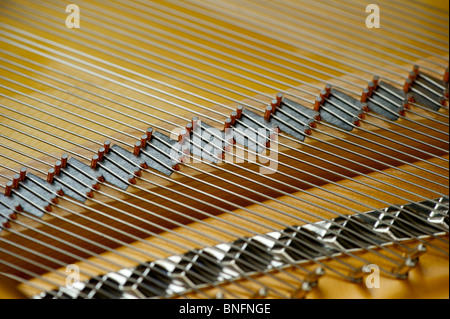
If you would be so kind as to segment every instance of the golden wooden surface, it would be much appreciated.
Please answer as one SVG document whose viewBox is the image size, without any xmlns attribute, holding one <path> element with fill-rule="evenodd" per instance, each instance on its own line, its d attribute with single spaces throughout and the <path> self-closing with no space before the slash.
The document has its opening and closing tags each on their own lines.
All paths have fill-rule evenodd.
<svg viewBox="0 0 450 319">
<path fill-rule="evenodd" d="M 196 114 L 209 124 L 221 129 L 230 109 L 241 103 L 258 107 L 261 111 L 279 90 L 285 90 L 304 106 L 313 107 L 299 98 L 314 101 L 314 96 L 298 90 L 303 89 L 318 95 L 319 90 L 304 83 L 320 87 L 330 83 L 361 91 L 345 81 L 352 81 L 360 87 L 367 85 L 374 74 L 403 83 L 412 64 L 399 59 L 405 59 L 436 71 L 428 72 L 440 78 L 444 70 L 432 62 L 448 65 L 448 43 L 443 51 L 430 46 L 428 59 L 417 59 L 409 54 L 423 54 L 406 46 L 397 45 L 404 53 L 384 47 L 398 40 L 423 48 L 414 40 L 389 31 L 386 27 L 394 21 L 385 12 L 397 16 L 395 23 L 423 33 L 448 41 L 448 28 L 440 28 L 431 22 L 424 25 L 409 23 L 416 7 L 448 19 L 448 2 L 425 0 L 425 4 L 378 1 L 382 12 L 381 29 L 365 28 L 365 8 L 363 4 L 334 2 L 300 3 L 304 10 L 313 10 L 322 23 L 295 21 L 289 11 L 263 12 L 263 1 L 228 1 L 212 3 L 212 9 L 193 3 L 170 1 L 131 2 L 109 1 L 77 1 L 81 11 L 81 29 L 68 29 L 65 25 L 65 1 L 4 1 L 0 2 L 1 70 L 0 104 L 11 109 L 2 108 L 0 122 L 20 131 L 2 126 L 1 134 L 58 157 L 68 150 L 87 157 L 93 155 L 81 146 L 94 150 L 107 138 L 119 139 L 127 150 L 149 125 L 170 131 L 184 124 Z M 150 209 L 188 225 L 192 230 L 175 226 L 99 194 L 86 205 L 116 217 L 124 217 L 102 204 L 107 203 L 170 228 L 176 233 L 149 228 L 163 237 L 198 249 L 192 242 L 185 242 L 178 234 L 197 240 L 205 246 L 233 240 L 233 236 L 216 232 L 213 225 L 243 236 L 267 232 L 267 228 L 283 229 L 279 224 L 294 225 L 299 221 L 276 212 L 281 210 L 312 222 L 318 220 L 280 203 L 311 210 L 326 218 L 335 217 L 328 211 L 306 204 L 303 200 L 349 215 L 338 203 L 360 212 L 368 211 L 367 207 L 383 208 L 390 204 L 406 204 L 400 197 L 413 201 L 421 200 L 406 191 L 420 191 L 423 197 L 432 197 L 436 192 L 448 195 L 448 188 L 438 187 L 420 179 L 429 175 L 412 166 L 394 161 L 388 163 L 420 176 L 416 178 L 374 162 L 378 159 L 386 159 L 370 150 L 400 155 L 371 143 L 359 141 L 359 137 L 374 138 L 370 133 L 359 131 L 352 136 L 318 123 L 319 132 L 312 132 L 315 137 L 372 157 L 374 167 L 412 182 L 408 185 L 374 171 L 361 171 L 361 177 L 346 173 L 348 179 L 331 176 L 322 170 L 281 157 L 283 162 L 330 179 L 337 184 L 325 182 L 304 174 L 297 176 L 323 188 L 313 188 L 278 174 L 273 177 L 308 191 L 311 195 L 301 191 L 288 190 L 296 198 L 265 190 L 274 200 L 262 199 L 243 189 L 242 194 L 261 200 L 270 208 L 246 202 L 239 198 L 177 174 L 171 178 L 222 198 L 276 220 L 272 222 L 198 193 L 194 196 L 240 215 L 265 224 L 266 228 L 213 208 L 177 194 L 187 191 L 180 186 L 151 172 L 144 172 L 143 177 L 169 188 L 169 190 L 144 182 L 137 183 L 154 193 L 149 194 L 131 187 L 129 192 L 170 208 L 181 209 L 180 205 L 157 196 L 163 195 L 218 216 L 224 220 L 207 218 L 195 210 L 183 209 L 203 222 L 183 219 L 162 208 L 119 193 L 105 185 L 100 188 L 105 193 Z M 307 296 L 313 298 L 448 298 L 448 257 L 431 251 L 421 257 L 420 266 L 412 271 L 409 279 L 401 281 L 383 278 L 380 290 L 368 290 L 359 285 L 348 283 L 330 274 L 321 279 L 320 287 Z M 419 147 L 434 154 L 431 158 L 417 152 L 421 160 L 402 159 L 437 173 L 435 180 L 448 185 L 448 155 L 436 151 L 433 146 L 445 148 L 449 145 L 421 135 L 415 135 L 422 143 L 402 139 L 403 146 L 383 140 L 381 144 L 407 151 L 409 147 Z M 46 171 L 47 166 L 31 157 L 54 163 L 53 158 L 0 136 L 1 143 L 17 151 L 2 147 L 0 163 L 15 170 L 21 167 L 18 161 Z M 194 169 L 199 168 L 219 177 L 233 179 L 242 185 L 252 187 L 250 182 L 205 164 L 192 164 L 193 168 L 183 167 L 182 172 L 228 189 L 235 188 Z M 365 160 L 307 137 L 305 144 L 293 142 L 281 136 L 280 141 L 319 158 L 326 155 L 310 146 L 329 151 L 364 164 Z M 149 258 L 103 238 L 74 229 L 59 218 L 44 216 L 44 221 L 87 236 L 98 242 L 143 261 Z M 436 127 L 441 132 L 429 131 L 429 135 L 448 140 L 448 126 L 410 113 L 406 116 L 417 123 L 402 119 L 396 122 L 409 128 L 421 130 L 419 123 Z M 160 238 L 136 234 L 159 249 L 151 249 L 160 259 L 168 256 L 167 249 L 180 254 L 185 250 Z M 129 231 L 126 227 L 62 198 L 60 206 Z M 236 16 L 247 20 L 220 21 L 222 6 L 243 6 Z M 253 15 L 297 28 L 297 32 L 272 24 L 266 29 L 253 26 Z M 130 261 L 86 244 L 73 237 L 74 242 L 128 266 L 134 266 Z M 376 118 L 369 113 L 366 120 L 407 135 L 412 131 Z M 353 180 L 366 182 L 395 195 L 371 191 L 376 201 L 358 194 L 370 191 Z M 266 182 L 265 178 L 225 163 L 221 167 L 258 181 Z M 52 213 L 89 226 L 86 220 L 60 208 L 54 208 Z M 395 139 L 396 134 L 363 122 L 361 128 Z M 18 219 L 45 232 L 57 233 L 21 214 Z M 327 168 L 336 167 L 305 154 L 305 161 Z M 348 13 L 359 12 L 340 25 L 335 21 L 342 18 L 337 7 Z M 2 238 L 22 243 L 20 236 L 3 230 Z M 357 169 L 362 169 L 347 160 L 328 157 L 324 158 Z M 149 249 L 148 245 L 118 236 L 139 249 Z M 96 274 L 102 271 L 86 263 L 79 263 L 80 267 Z M 413 111 L 437 119 L 436 114 L 412 106 Z M 19 289 L 28 296 L 38 291 L 22 284 Z M 91 139 L 87 140 L 48 125 L 53 124 Z M 106 109 L 96 103 L 119 110 L 136 118 L 131 118 Z M 14 224 L 12 230 L 25 234 L 35 234 Z M 365 53 L 397 65 L 366 59 Z M 279 285 L 269 277 L 260 277 L 261 281 L 271 285 Z M 340 140 L 336 137 L 365 146 L 368 151 Z M 0 167 L 2 176 L 13 176 L 11 171 Z M 89 261 L 113 267 L 93 256 Z M 44 274 L 58 282 L 65 278 L 52 274 Z M 291 169 L 278 167 L 285 174 L 298 174 Z M 296 156 L 297 152 L 280 147 L 287 155 Z M 210 28 L 199 33 L 203 37 L 195 36 L 197 27 Z M 284 9 L 287 3 L 298 5 L 297 1 L 279 1 Z M 384 52 L 380 53 L 358 44 L 367 44 Z M 14 297 L 1 288 L 0 297 Z M 55 146 L 49 145 L 35 138 L 49 139 Z M 16 118 L 32 127 L 15 122 L 5 116 Z M 56 135 L 51 137 L 32 128 L 44 130 Z M 26 264 L 2 254 L 0 258 Z M 58 255 L 64 262 L 75 263 L 72 259 Z M 101 125 L 82 119 L 78 115 L 98 121 Z M 439 168 L 426 164 L 426 159 L 443 167 Z M 425 27 L 436 29 L 445 34 L 437 35 Z M 384 261 L 366 253 L 375 263 Z M 342 49 L 337 45 L 342 44 L 358 53 Z M 237 289 L 244 299 L 253 297 Z M 248 233 L 232 224 L 248 227 Z M 351 68 L 346 62 L 368 71 Z M 140 111 L 128 110 L 124 103 Z M 30 119 L 27 115 L 39 118 L 42 122 Z M 255 284 L 244 282 L 249 287 L 256 289 Z M 38 266 L 28 265 L 29 269 L 38 270 Z M 389 187 L 373 179 L 390 183 Z M 106 234 L 114 233 L 99 226 Z M 0 175 L 0 185 L 7 181 Z M 317 48 L 313 43 L 321 44 L 325 48 Z M 332 191 L 340 195 L 333 195 L 323 189 Z M 351 28 L 343 23 L 355 23 Z M 383 54 L 395 54 L 397 59 Z M 346 41 L 333 36 L 347 37 Z M 24 102 L 37 108 L 32 110 Z M 308 31 L 313 37 L 302 34 Z"/>
</svg>

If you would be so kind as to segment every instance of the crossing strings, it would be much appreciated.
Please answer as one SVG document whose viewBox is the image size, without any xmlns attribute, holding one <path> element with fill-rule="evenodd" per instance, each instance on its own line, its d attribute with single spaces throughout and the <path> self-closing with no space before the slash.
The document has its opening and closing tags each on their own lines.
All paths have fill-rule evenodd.
<svg viewBox="0 0 450 319">
<path fill-rule="evenodd" d="M 38 298 L 323 298 L 448 297 L 448 4 L 443 1 L 379 1 L 380 28 L 367 28 L 365 5 L 353 0 L 339 1 L 250 0 L 240 1 L 79 1 L 80 28 L 68 28 L 66 4 L 58 0 L 22 1 L 1 2 L 0 47 L 0 267 L 1 297 Z"/>
</svg>

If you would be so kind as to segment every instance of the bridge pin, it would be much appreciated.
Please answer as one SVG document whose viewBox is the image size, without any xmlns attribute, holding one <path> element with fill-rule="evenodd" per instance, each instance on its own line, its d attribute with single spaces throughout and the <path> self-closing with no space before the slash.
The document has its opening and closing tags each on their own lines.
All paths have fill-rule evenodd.
<svg viewBox="0 0 450 319">
<path fill-rule="evenodd" d="M 368 88 L 369 91 L 368 96 L 372 96 L 375 89 L 375 85 L 372 80 L 370 83 L 369 81 Z"/>
<path fill-rule="evenodd" d="M 129 174 L 128 177 L 128 181 L 129 183 L 135 185 L 133 184 L 137 184 L 136 183 L 135 175 L 131 174 Z"/>
<path fill-rule="evenodd" d="M 61 171 L 61 166 L 62 164 L 60 160 L 57 160 L 55 163 L 54 170 L 55 168 L 55 175 L 59 175 Z"/>
<path fill-rule="evenodd" d="M 26 167 L 22 167 L 20 170 L 19 174 L 20 176 L 20 181 L 25 181 L 26 177 L 27 169 Z"/>
<path fill-rule="evenodd" d="M 366 88 L 362 91 L 364 92 L 362 93 L 360 101 L 363 103 L 363 102 L 367 102 L 367 101 L 369 94 L 369 90 L 370 89 Z"/>
<path fill-rule="evenodd" d="M 195 116 L 196 117 L 193 117 L 191 121 L 192 125 L 192 129 L 195 130 L 196 130 L 198 121 L 199 121 L 199 118 Z"/>
<path fill-rule="evenodd" d="M 380 77 L 378 76 L 374 76 L 372 81 L 374 85 L 374 90 L 377 89 Z"/>
<path fill-rule="evenodd" d="M 103 159 L 103 157 L 105 153 L 105 149 L 104 147 L 100 147 L 98 150 L 98 154 L 97 152 L 99 158 L 97 159 L 100 161 L 104 160 Z"/>
<path fill-rule="evenodd" d="M 320 107 L 322 103 L 322 99 L 319 95 L 318 97 L 316 97 L 314 105 L 314 109 L 315 111 L 319 111 L 320 109 Z"/>
<path fill-rule="evenodd" d="M 415 74 L 415 79 L 417 79 L 417 77 L 419 74 L 419 67 L 420 69 L 419 65 L 414 65 L 413 68 L 412 72 Z"/>
<path fill-rule="evenodd" d="M 191 122 L 188 122 L 185 127 L 186 130 L 189 135 L 192 133 L 193 126 Z"/>
<path fill-rule="evenodd" d="M 322 102 L 325 101 L 326 97 L 327 99 L 329 95 L 325 89 L 321 90 L 319 94 L 322 100 Z"/>
<path fill-rule="evenodd" d="M 103 146 L 105 150 L 105 154 L 107 154 L 109 151 L 111 145 L 111 141 L 109 140 L 107 140 L 105 141 Z"/>
<path fill-rule="evenodd" d="M 63 154 L 61 157 L 61 167 L 64 168 L 67 166 L 68 156 L 68 154 Z"/>
<path fill-rule="evenodd" d="M 55 169 L 54 168 L 50 168 L 48 171 L 47 176 L 47 182 L 49 183 L 53 183 L 54 176 L 55 172 Z"/>
<path fill-rule="evenodd" d="M 138 156 L 140 154 L 141 142 L 142 141 L 136 141 L 134 145 L 133 151 L 133 155 Z"/>
<path fill-rule="evenodd" d="M 311 284 L 307 282 L 303 282 L 302 285 L 291 294 L 291 298 L 294 299 L 304 299 L 308 293 L 312 290 Z"/>
<path fill-rule="evenodd" d="M 276 99 L 277 107 L 280 107 L 283 99 L 283 94 L 280 92 L 278 92 L 276 96 Z"/>
<path fill-rule="evenodd" d="M 224 131 L 225 131 L 231 127 L 232 120 L 230 119 L 232 118 L 227 118 L 226 120 L 225 118 L 224 127 Z"/>
<path fill-rule="evenodd" d="M 234 125 L 236 120 L 237 114 L 237 112 L 236 111 L 232 111 L 230 115 L 231 123 L 231 125 Z"/>
<path fill-rule="evenodd" d="M 140 148 L 145 148 L 147 143 L 147 136 L 148 135 L 145 134 L 141 135 L 140 142 Z"/>
<path fill-rule="evenodd" d="M 332 85 L 330 84 L 326 84 L 325 88 L 326 94 L 327 99 L 331 94 Z"/>
<path fill-rule="evenodd" d="M 409 271 L 417 265 L 417 261 L 412 259 L 408 257 L 403 263 L 394 269 L 393 273 L 399 278 L 406 278 L 408 275 Z"/>
<path fill-rule="evenodd" d="M 273 99 L 270 104 L 271 108 L 271 113 L 274 114 L 276 110 L 277 106 L 279 106 L 277 100 L 275 99 Z"/>
<path fill-rule="evenodd" d="M 147 141 L 150 141 L 152 137 L 153 133 L 153 129 L 152 127 L 148 127 L 146 131 Z"/>
<path fill-rule="evenodd" d="M 321 267 L 317 267 L 310 273 L 308 275 L 305 281 L 309 283 L 311 287 L 313 287 L 317 286 L 318 282 L 318 281 L 325 273 L 324 269 Z"/>
<path fill-rule="evenodd" d="M 224 299 L 225 297 L 226 296 L 222 293 L 224 292 L 217 292 L 215 295 L 215 299 Z"/>
<path fill-rule="evenodd" d="M 17 189 L 19 186 L 20 176 L 19 174 L 15 174 L 13 177 L 12 183 L 13 183 L 12 187 L 13 189 Z"/>
<path fill-rule="evenodd" d="M 267 106 L 266 106 L 264 114 L 264 119 L 267 121 L 271 120 L 270 119 L 270 117 L 272 113 L 272 107 L 273 106 L 269 105 Z"/>
<path fill-rule="evenodd" d="M 91 159 L 91 162 L 90 166 L 93 170 L 94 169 L 98 166 L 97 165 L 99 157 L 97 154 L 94 154 Z"/>
<path fill-rule="evenodd" d="M 263 299 L 267 297 L 268 295 L 267 289 L 264 287 L 263 287 L 259 289 L 258 290 L 252 297 L 252 299 Z"/>
<path fill-rule="evenodd" d="M 94 196 L 93 190 L 90 188 L 88 186 L 85 190 L 85 193 L 88 198 L 93 198 Z"/>
<path fill-rule="evenodd" d="M 237 112 L 236 119 L 240 119 L 241 116 L 244 108 L 242 105 L 238 105 L 236 111 Z"/>
<path fill-rule="evenodd" d="M 408 259 L 409 258 L 414 261 L 417 261 L 420 257 L 420 256 L 424 255 L 427 251 L 427 249 L 425 245 L 421 243 L 422 244 L 417 245 L 408 255 Z"/>
<path fill-rule="evenodd" d="M 403 88 L 403 90 L 406 94 L 407 93 L 410 91 L 410 87 L 412 83 L 411 79 L 409 78 L 408 77 L 405 81 Z"/>
</svg>

